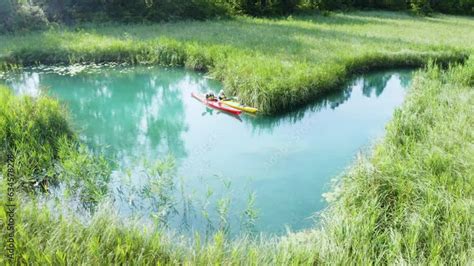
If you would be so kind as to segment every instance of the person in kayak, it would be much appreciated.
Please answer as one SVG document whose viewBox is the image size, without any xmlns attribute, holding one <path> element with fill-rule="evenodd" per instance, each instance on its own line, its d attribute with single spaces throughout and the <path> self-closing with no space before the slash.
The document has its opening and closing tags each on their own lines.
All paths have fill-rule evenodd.
<svg viewBox="0 0 474 266">
<path fill-rule="evenodd" d="M 227 96 L 225 94 L 223 90 L 220 90 L 220 91 L 218 95 L 218 99 L 221 100 L 227 100 Z"/>
<path fill-rule="evenodd" d="M 206 100 L 213 101 L 217 100 L 216 99 L 216 98 L 213 92 L 209 92 L 205 94 L 205 96 Z"/>
</svg>

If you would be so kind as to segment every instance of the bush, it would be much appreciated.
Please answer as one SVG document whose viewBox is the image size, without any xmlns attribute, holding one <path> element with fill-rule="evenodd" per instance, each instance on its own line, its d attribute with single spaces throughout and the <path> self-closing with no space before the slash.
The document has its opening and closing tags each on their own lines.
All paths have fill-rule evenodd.
<svg viewBox="0 0 474 266">
<path fill-rule="evenodd" d="M 9 0 L 0 0 L 0 33 L 8 32 L 12 30 L 12 28 L 13 22 L 12 22 L 14 15 L 14 9 L 11 1 Z"/>
<path fill-rule="evenodd" d="M 474 14 L 474 0 L 432 0 L 431 3 L 432 8 L 437 11 L 449 13 L 466 14 Z"/>
<path fill-rule="evenodd" d="M 324 10 L 336 10 L 352 8 L 359 8 L 363 9 L 368 8 L 395 10 L 411 10 L 418 14 L 428 14 L 434 11 L 443 13 L 460 14 L 474 14 L 474 0 L 301 0 L 299 7 L 306 8 Z"/>
<path fill-rule="evenodd" d="M 42 29 L 46 28 L 49 22 L 42 8 L 38 6 L 34 5 L 26 4 L 20 4 L 15 1 L 9 0 L 0 0 L 0 32 L 11 32 L 15 31 L 36 30 Z"/>
<path fill-rule="evenodd" d="M 425 15 L 430 13 L 433 11 L 431 7 L 430 0 L 411 0 L 410 6 L 412 11 L 418 14 L 425 14 Z"/>
<path fill-rule="evenodd" d="M 38 6 L 26 4 L 24 5 L 20 5 L 17 10 L 13 20 L 14 28 L 21 30 L 26 30 L 24 29 L 33 30 L 37 30 L 46 28 L 49 23 L 47 18 L 43 10 Z"/>
</svg>

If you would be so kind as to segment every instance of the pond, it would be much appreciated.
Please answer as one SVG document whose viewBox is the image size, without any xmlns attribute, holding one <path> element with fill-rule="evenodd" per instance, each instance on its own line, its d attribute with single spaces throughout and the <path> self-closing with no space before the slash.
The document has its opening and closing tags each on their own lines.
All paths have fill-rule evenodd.
<svg viewBox="0 0 474 266">
<path fill-rule="evenodd" d="M 257 218 L 253 223 L 255 231 L 278 234 L 286 231 L 307 228 L 314 224 L 313 215 L 327 205 L 322 195 L 331 189 L 331 180 L 343 173 L 354 161 L 358 153 L 369 148 L 383 136 L 385 126 L 392 116 L 395 108 L 402 104 L 412 75 L 410 70 L 385 71 L 360 76 L 338 90 L 324 96 L 310 105 L 281 116 L 270 117 L 242 115 L 240 119 L 208 108 L 190 96 L 192 92 L 218 91 L 223 87 L 220 83 L 201 74 L 180 69 L 167 69 L 159 67 L 131 67 L 118 66 L 106 68 L 88 67 L 79 71 L 61 71 L 54 67 L 31 68 L 19 73 L 10 73 L 3 78 L 16 92 L 37 95 L 44 90 L 66 104 L 71 114 L 72 120 L 82 139 L 91 148 L 117 161 L 110 188 L 111 194 L 115 195 L 114 205 L 122 215 L 139 214 L 146 218 L 151 209 L 145 207 L 137 212 L 132 206 L 140 206 L 141 194 L 129 187 L 143 182 L 142 169 L 137 165 L 172 156 L 175 167 L 175 181 L 181 188 L 175 190 L 176 206 L 184 206 L 185 199 L 194 199 L 194 214 L 187 213 L 186 226 L 196 230 L 203 228 L 206 220 L 214 220 L 225 211 L 230 227 L 240 228 L 243 216 L 247 214 L 250 206 Z M 176 225 L 178 218 L 174 218 L 171 224 Z"/>
</svg>

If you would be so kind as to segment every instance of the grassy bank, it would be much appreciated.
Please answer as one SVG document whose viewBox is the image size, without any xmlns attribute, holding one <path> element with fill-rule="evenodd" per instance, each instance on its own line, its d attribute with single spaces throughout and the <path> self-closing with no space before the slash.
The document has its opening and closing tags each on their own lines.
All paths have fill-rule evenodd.
<svg viewBox="0 0 474 266">
<path fill-rule="evenodd" d="M 60 29 L 21 35 L 0 35 L 0 62 L 4 69 L 14 65 L 87 63 L 94 62 L 119 62 L 181 66 L 197 70 L 208 71 L 216 78 L 223 81 L 228 94 L 238 95 L 245 102 L 269 113 L 274 113 L 307 103 L 324 91 L 337 87 L 353 73 L 376 68 L 410 66 L 421 66 L 433 58 L 445 63 L 465 60 L 472 50 L 474 41 L 474 20 L 468 17 L 438 16 L 428 18 L 411 16 L 403 13 L 379 12 L 352 12 L 354 13 L 307 16 L 297 16 L 284 19 L 255 19 L 242 17 L 231 20 L 199 22 L 185 22 L 145 25 L 120 25 L 85 27 L 78 29 Z"/>
<path fill-rule="evenodd" d="M 62 183 L 69 189 L 76 192 L 82 201 L 87 204 L 97 203 L 107 192 L 110 168 L 104 158 L 93 155 L 81 144 L 69 125 L 70 123 L 65 110 L 56 100 L 45 97 L 40 97 L 36 99 L 26 96 L 14 96 L 10 89 L 0 86 L 0 139 L 2 140 L 0 148 L 0 163 L 3 176 L 7 177 L 8 167 L 12 157 L 13 161 L 11 169 L 13 175 L 17 178 L 14 185 L 14 190 L 27 195 L 33 195 L 49 191 L 49 188 Z"/>
<path fill-rule="evenodd" d="M 473 229 L 472 210 L 474 206 L 472 201 L 474 178 L 474 88 L 474 60 L 470 61 L 465 67 L 455 67 L 443 72 L 436 68 L 430 68 L 425 72 L 417 75 L 407 100 L 402 109 L 395 112 L 393 120 L 389 123 L 384 141 L 375 147 L 372 157 L 361 161 L 343 178 L 331 209 L 325 216 L 326 225 L 324 229 L 332 256 L 347 262 L 376 262 L 402 264 L 454 264 L 465 265 L 472 262 L 473 252 Z"/>
<path fill-rule="evenodd" d="M 368 158 L 362 159 L 341 180 L 339 185 L 329 197 L 332 201 L 329 209 L 322 214 L 321 225 L 309 231 L 288 235 L 277 239 L 257 240 L 244 238 L 232 241 L 227 240 L 219 233 L 208 243 L 176 237 L 171 237 L 165 232 L 145 232 L 117 219 L 110 211 L 98 212 L 88 226 L 65 217 L 54 215 L 30 203 L 25 203 L 18 209 L 15 236 L 19 262 L 86 264 L 104 262 L 122 263 L 126 262 L 176 264 L 232 264 L 255 265 L 270 264 L 289 265 L 322 263 L 327 264 L 371 263 L 422 264 L 468 264 L 473 256 L 472 222 L 474 169 L 474 61 L 470 60 L 465 66 L 453 67 L 446 71 L 433 67 L 417 74 L 405 104 L 394 116 L 387 128 L 386 136 L 374 149 L 373 154 Z M 2 223 L 1 240 L 6 239 L 6 226 Z M 5 209 L 0 210 L 0 219 L 5 220 Z"/>
</svg>

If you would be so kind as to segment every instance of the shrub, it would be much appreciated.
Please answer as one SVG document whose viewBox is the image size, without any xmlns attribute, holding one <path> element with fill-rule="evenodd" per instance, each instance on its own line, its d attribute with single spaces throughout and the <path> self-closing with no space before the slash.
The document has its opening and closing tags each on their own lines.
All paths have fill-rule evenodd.
<svg viewBox="0 0 474 266">
<path fill-rule="evenodd" d="M 49 22 L 43 10 L 38 6 L 26 4 L 21 4 L 23 5 L 19 5 L 13 20 L 14 26 L 15 29 L 24 30 L 26 29 L 31 30 L 37 30 L 46 28 Z"/>
<path fill-rule="evenodd" d="M 17 31 L 34 30 L 45 29 L 49 22 L 42 8 L 36 5 L 31 5 L 27 3 L 21 4 L 11 0 L 0 0 L 0 32 L 10 32 Z"/>
<path fill-rule="evenodd" d="M 0 0 L 0 33 L 11 31 L 12 29 L 13 22 L 12 22 L 14 15 L 14 9 L 11 1 L 9 0 Z"/>
<path fill-rule="evenodd" d="M 429 0 L 411 0 L 410 6 L 412 11 L 418 14 L 425 14 L 425 15 L 430 13 L 433 11 Z"/>
</svg>

